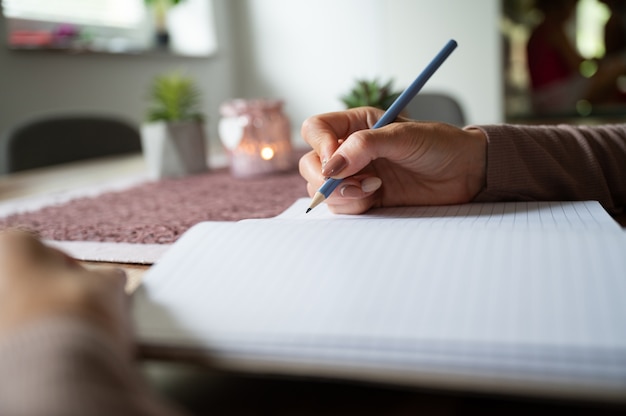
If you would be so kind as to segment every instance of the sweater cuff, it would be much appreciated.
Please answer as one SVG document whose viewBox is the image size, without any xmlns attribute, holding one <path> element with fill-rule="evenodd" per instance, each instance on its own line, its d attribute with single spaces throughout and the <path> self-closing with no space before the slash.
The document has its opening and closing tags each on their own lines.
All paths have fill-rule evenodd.
<svg viewBox="0 0 626 416">
<path fill-rule="evenodd" d="M 541 186 L 535 183 L 535 175 L 532 164 L 533 160 L 526 160 L 522 158 L 515 140 L 522 140 L 523 135 L 515 135 L 518 137 L 511 137 L 517 133 L 498 125 L 469 125 L 464 129 L 480 129 L 487 137 L 487 150 L 485 184 L 483 190 L 476 195 L 473 201 L 478 202 L 511 201 L 527 201 L 545 198 L 550 199 L 551 195 L 542 195 L 532 192 L 537 189 L 541 190 Z"/>
</svg>

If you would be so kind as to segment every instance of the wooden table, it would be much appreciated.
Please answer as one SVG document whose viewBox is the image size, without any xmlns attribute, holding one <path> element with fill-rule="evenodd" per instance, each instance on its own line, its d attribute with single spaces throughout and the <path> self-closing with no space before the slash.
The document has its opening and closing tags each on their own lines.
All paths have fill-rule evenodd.
<svg viewBox="0 0 626 416">
<path fill-rule="evenodd" d="M 82 161 L 16 172 L 8 175 L 0 175 L 0 201 L 46 193 L 69 191 L 77 188 L 91 186 L 142 174 L 147 171 L 141 153 L 128 155 Z"/>
</svg>

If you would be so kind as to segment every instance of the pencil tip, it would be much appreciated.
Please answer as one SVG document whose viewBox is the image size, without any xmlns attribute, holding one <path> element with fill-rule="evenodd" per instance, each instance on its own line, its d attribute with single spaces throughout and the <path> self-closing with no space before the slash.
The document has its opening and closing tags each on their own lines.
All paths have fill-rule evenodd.
<svg viewBox="0 0 626 416">
<path fill-rule="evenodd" d="M 313 209 L 309 207 L 306 211 L 306 213 L 308 213 Z"/>
</svg>

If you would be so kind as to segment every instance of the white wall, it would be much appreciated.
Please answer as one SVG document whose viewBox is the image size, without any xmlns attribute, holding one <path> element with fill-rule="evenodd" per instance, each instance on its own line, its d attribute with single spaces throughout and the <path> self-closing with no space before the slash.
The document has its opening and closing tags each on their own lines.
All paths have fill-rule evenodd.
<svg viewBox="0 0 626 416">
<path fill-rule="evenodd" d="M 498 32 L 499 0 L 489 0 L 245 0 L 238 1 L 237 22 L 239 47 L 235 93 L 246 97 L 267 96 L 284 98 L 295 131 L 308 115 L 343 108 L 338 97 L 348 90 L 355 78 L 366 77 L 395 78 L 397 88 L 405 88 L 450 38 L 455 38 L 460 45 L 444 65 L 431 79 L 424 89 L 449 92 L 461 100 L 470 123 L 494 123 L 503 119 L 499 64 L 500 58 Z"/>
<path fill-rule="evenodd" d="M 450 38 L 454 38 L 460 45 L 423 89 L 449 92 L 460 100 L 470 123 L 494 123 L 503 122 L 504 118 L 501 65 L 501 53 L 498 23 L 500 15 L 500 0 L 393 0 L 389 1 L 381 0 L 386 6 L 385 23 L 386 47 L 382 54 L 386 72 L 395 76 L 401 85 L 407 85 L 428 61 Z"/>
<path fill-rule="evenodd" d="M 350 87 L 355 77 L 379 75 L 382 67 L 381 52 L 383 47 L 381 14 L 384 10 L 384 0 L 243 0 L 247 6 L 239 9 L 237 26 L 243 29 L 237 42 L 241 49 L 237 57 L 244 59 L 236 63 L 239 71 L 237 78 L 239 82 L 236 93 L 248 96 L 265 96 L 280 97 L 286 99 L 286 109 L 292 117 L 292 122 L 299 125 L 308 115 L 341 108 L 337 97 Z"/>
</svg>

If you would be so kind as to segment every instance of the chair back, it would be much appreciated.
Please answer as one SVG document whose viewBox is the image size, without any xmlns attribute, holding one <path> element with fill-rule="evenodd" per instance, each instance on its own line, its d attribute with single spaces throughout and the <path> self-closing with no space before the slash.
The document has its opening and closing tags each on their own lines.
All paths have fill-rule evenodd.
<svg viewBox="0 0 626 416">
<path fill-rule="evenodd" d="M 0 173 L 4 174 L 17 171 L 99 157 L 137 152 L 141 152 L 141 144 L 139 128 L 126 121 L 115 117 L 99 115 L 58 115 L 29 120 L 10 129 L 0 138 Z"/>
<path fill-rule="evenodd" d="M 437 121 L 463 127 L 466 122 L 463 110 L 461 106 L 457 100 L 451 96 L 443 93 L 420 93 L 414 97 L 410 103 L 405 107 L 409 117 L 416 120 L 425 121 Z"/>
</svg>

